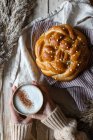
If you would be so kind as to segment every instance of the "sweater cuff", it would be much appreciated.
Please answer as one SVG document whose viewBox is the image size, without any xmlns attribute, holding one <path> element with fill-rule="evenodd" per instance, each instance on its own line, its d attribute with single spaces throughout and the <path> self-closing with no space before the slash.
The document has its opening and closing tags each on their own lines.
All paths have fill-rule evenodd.
<svg viewBox="0 0 93 140">
<path fill-rule="evenodd" d="M 11 140 L 31 140 L 31 132 L 32 124 L 10 124 L 11 130 Z"/>
<path fill-rule="evenodd" d="M 62 112 L 60 108 L 58 107 L 56 107 L 54 111 L 45 119 L 41 121 L 41 122 L 50 128 L 55 130 L 56 129 L 61 129 L 66 126 L 68 125 L 69 121 L 68 120 Z"/>
</svg>

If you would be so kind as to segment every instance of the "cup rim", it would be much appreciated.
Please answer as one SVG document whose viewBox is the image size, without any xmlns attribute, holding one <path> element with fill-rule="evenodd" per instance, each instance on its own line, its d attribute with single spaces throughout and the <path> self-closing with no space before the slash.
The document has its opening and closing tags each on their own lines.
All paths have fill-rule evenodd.
<svg viewBox="0 0 93 140">
<path fill-rule="evenodd" d="M 13 107 L 15 111 L 21 115 L 26 116 L 30 115 L 35 114 L 38 112 L 39 112 L 39 111 L 42 107 L 43 103 L 44 99 L 43 101 L 43 96 L 42 92 L 39 87 L 38 87 L 35 85 L 31 83 L 24 83 L 19 86 L 18 87 L 13 94 L 12 101 Z M 35 87 L 38 88 L 38 89 L 41 93 L 42 99 L 42 103 L 39 109 L 38 110 L 38 111 L 33 112 L 35 113 L 28 114 L 20 113 L 22 112 L 18 111 L 14 104 L 14 97 L 17 92 L 21 87 L 26 86 L 26 85 L 30 85 Z"/>
</svg>

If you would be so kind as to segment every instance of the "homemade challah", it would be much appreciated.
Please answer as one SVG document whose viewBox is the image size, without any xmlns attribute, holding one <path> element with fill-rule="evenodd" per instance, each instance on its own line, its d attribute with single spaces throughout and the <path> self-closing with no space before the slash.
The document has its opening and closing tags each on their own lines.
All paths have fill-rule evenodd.
<svg viewBox="0 0 93 140">
<path fill-rule="evenodd" d="M 85 69 L 88 63 L 89 57 L 89 51 L 86 37 L 78 30 L 74 28 L 71 25 L 66 24 L 62 25 L 54 26 L 40 36 L 36 43 L 35 48 L 36 62 L 39 68 L 41 69 L 42 73 L 55 79 L 59 81 L 69 81 L 75 78 L 79 73 Z"/>
</svg>

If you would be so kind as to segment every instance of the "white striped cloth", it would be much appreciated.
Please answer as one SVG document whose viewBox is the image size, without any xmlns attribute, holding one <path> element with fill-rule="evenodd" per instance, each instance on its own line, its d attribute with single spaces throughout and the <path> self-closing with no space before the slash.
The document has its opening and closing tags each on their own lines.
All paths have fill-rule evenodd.
<svg viewBox="0 0 93 140">
<path fill-rule="evenodd" d="M 86 70 L 80 75 L 75 79 L 69 82 L 59 82 L 49 77 L 45 77 L 50 85 L 53 85 L 60 88 L 67 88 L 67 90 L 68 90 L 70 94 L 74 99 L 77 104 L 77 105 L 81 112 L 82 111 L 86 108 L 86 100 L 90 100 L 92 99 L 93 101 L 93 47 L 92 49 L 93 41 L 93 30 L 82 28 L 81 30 L 83 31 L 90 40 L 89 42 L 90 42 L 89 46 L 91 50 L 91 52 L 89 64 L 88 69 Z M 32 32 L 32 36 L 34 37 L 33 44 L 33 48 L 34 48 L 36 41 L 43 32 L 44 32 L 52 26 L 54 25 L 61 24 L 61 23 L 54 22 L 51 20 L 50 20 L 46 22 L 44 21 L 38 22 L 33 25 Z M 37 35 L 36 33 L 37 31 Z"/>
</svg>

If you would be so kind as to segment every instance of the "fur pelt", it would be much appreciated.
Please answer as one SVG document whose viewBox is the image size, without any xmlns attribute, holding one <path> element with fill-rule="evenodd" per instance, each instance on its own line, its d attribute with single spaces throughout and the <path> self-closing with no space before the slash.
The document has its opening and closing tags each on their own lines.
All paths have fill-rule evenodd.
<svg viewBox="0 0 93 140">
<path fill-rule="evenodd" d="M 1 64 L 7 60 L 13 55 L 13 51 L 17 46 L 18 39 L 22 30 L 23 27 L 28 24 L 29 21 L 31 21 L 32 14 L 32 10 L 35 4 L 35 1 L 37 0 L 0 0 L 0 64 Z"/>
</svg>

